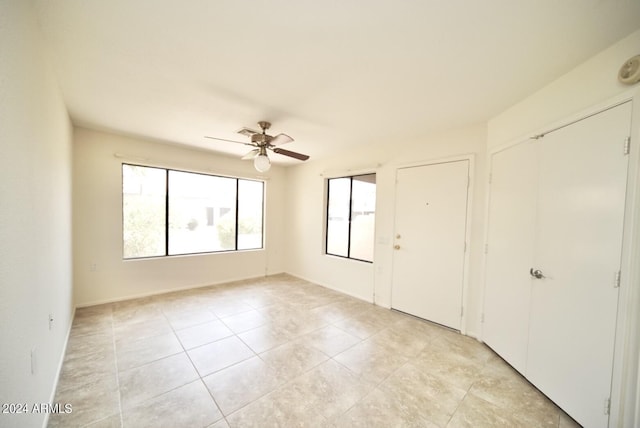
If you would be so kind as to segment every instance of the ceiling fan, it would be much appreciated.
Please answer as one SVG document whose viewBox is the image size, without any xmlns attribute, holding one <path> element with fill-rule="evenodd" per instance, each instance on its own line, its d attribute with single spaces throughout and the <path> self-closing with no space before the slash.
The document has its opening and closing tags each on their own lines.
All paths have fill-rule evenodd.
<svg viewBox="0 0 640 428">
<path fill-rule="evenodd" d="M 306 161 L 310 156 L 276 147 L 283 144 L 289 143 L 295 141 L 291 137 L 283 133 L 273 136 L 266 134 L 266 130 L 270 129 L 271 123 L 266 121 L 260 121 L 258 124 L 262 131 L 256 131 L 249 128 L 242 128 L 237 132 L 250 138 L 251 142 L 244 142 L 208 136 L 204 136 L 207 138 L 241 144 L 256 147 L 241 158 L 245 160 L 253 159 L 255 169 L 261 172 L 269 171 L 271 164 L 267 154 L 267 149 L 279 154 L 294 158 L 299 160 Z"/>
</svg>

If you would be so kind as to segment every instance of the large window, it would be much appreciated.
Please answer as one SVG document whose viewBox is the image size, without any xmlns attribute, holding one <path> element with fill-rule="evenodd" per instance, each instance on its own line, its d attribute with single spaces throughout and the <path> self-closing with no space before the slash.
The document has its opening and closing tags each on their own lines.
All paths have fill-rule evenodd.
<svg viewBox="0 0 640 428">
<path fill-rule="evenodd" d="M 326 233 L 326 254 L 373 262 L 375 216 L 376 178 L 375 174 L 362 175 L 329 179 L 328 184 L 327 218 Z"/>
<path fill-rule="evenodd" d="M 123 188 L 123 255 L 125 259 L 251 249 L 258 249 L 263 247 L 263 182 L 127 164 L 122 164 Z"/>
</svg>

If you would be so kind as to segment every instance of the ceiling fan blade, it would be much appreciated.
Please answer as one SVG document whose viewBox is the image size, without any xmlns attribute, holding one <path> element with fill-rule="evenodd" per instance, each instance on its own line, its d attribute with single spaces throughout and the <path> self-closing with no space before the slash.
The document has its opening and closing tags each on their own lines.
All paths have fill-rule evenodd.
<svg viewBox="0 0 640 428">
<path fill-rule="evenodd" d="M 310 156 L 291 151 L 279 148 L 270 149 L 275 153 L 283 155 L 297 159 L 304 161 L 305 161 L 310 158 L 308 157 Z"/>
<path fill-rule="evenodd" d="M 255 158 L 258 154 L 259 153 L 259 149 L 253 149 L 242 157 L 241 159 L 243 160 L 247 160 Z"/>
<path fill-rule="evenodd" d="M 274 146 L 289 143 L 294 141 L 294 139 L 287 135 L 282 133 L 280 133 L 272 139 L 269 143 Z"/>
<path fill-rule="evenodd" d="M 251 143 L 238 141 L 234 140 L 225 139 L 216 137 L 209 136 L 205 136 L 205 138 L 206 138 L 223 141 L 246 145 L 252 145 Z"/>
<path fill-rule="evenodd" d="M 262 132 L 248 128 L 244 127 L 237 131 L 237 133 L 250 137 L 255 134 L 259 134 Z"/>
</svg>

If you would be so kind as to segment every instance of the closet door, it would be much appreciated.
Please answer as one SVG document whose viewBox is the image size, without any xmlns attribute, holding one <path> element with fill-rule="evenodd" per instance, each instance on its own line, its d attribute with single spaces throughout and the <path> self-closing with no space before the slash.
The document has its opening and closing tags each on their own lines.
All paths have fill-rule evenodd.
<svg viewBox="0 0 640 428">
<path fill-rule="evenodd" d="M 528 355 L 526 369 L 526 377 L 580 423 L 587 427 L 606 427 L 609 420 L 604 407 L 610 395 L 618 295 L 615 279 L 620 269 L 628 158 L 622 150 L 630 129 L 631 103 L 626 103 L 545 135 L 537 142 L 539 150 L 539 175 L 536 238 L 533 267 L 544 277 L 532 279 Z"/>
<path fill-rule="evenodd" d="M 527 352 L 531 280 L 528 273 L 533 259 L 535 219 L 538 180 L 536 142 L 531 140 L 496 153 L 491 157 L 491 189 L 489 211 L 489 225 L 487 241 L 486 280 L 484 307 L 483 340 L 517 370 L 524 374 Z"/>
</svg>

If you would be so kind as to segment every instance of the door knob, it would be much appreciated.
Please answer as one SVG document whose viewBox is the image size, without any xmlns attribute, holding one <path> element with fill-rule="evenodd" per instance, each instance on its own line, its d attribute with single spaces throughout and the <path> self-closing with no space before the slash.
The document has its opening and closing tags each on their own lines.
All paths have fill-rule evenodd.
<svg viewBox="0 0 640 428">
<path fill-rule="evenodd" d="M 400 245 L 396 245 L 398 244 L 394 245 L 394 249 L 397 250 L 401 249 L 400 248 Z"/>
<path fill-rule="evenodd" d="M 537 279 L 540 279 L 545 278 L 541 270 L 537 269 L 535 271 L 532 267 L 529 272 L 531 276 Z"/>
</svg>

